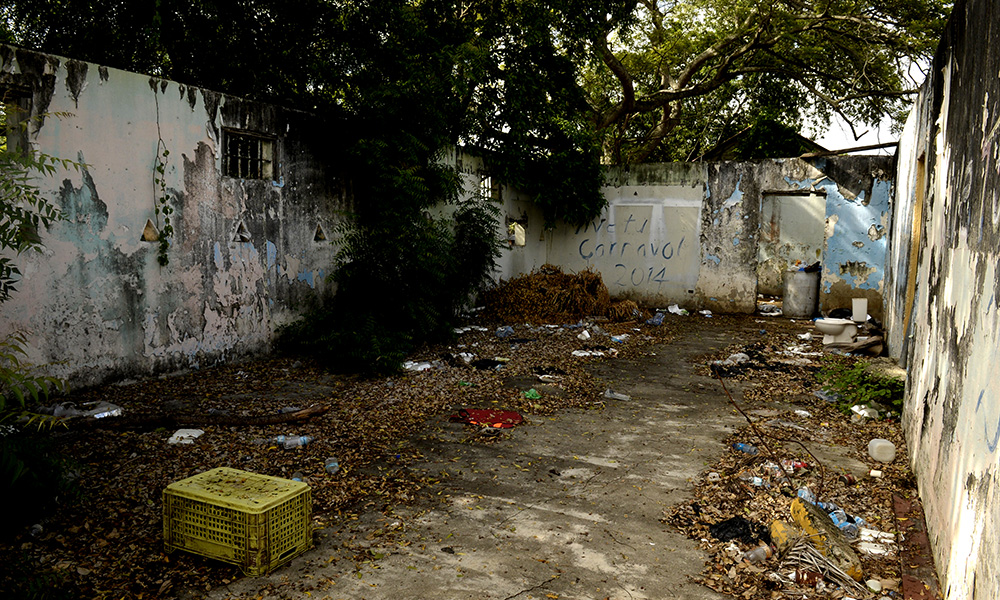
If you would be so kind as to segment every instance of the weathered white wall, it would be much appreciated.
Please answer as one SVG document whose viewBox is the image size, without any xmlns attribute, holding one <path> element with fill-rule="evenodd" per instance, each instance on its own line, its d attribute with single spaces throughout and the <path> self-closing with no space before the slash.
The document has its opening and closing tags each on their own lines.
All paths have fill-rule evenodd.
<svg viewBox="0 0 1000 600">
<path fill-rule="evenodd" d="M 821 260 L 825 238 L 826 198 L 820 194 L 811 192 L 804 195 L 764 194 L 761 210 L 761 230 L 758 257 L 758 293 L 776 295 L 783 295 L 784 275 L 789 269 L 815 263 Z"/>
<path fill-rule="evenodd" d="M 904 421 L 912 466 L 918 481 L 939 576 L 947 599 L 995 598 L 1000 587 L 1000 401 L 1000 377 L 996 376 L 1000 358 L 1000 130 L 1000 32 L 996 26 L 995 2 L 972 0 L 955 5 L 950 23 L 906 129 L 898 154 L 900 190 L 896 203 L 887 301 L 891 353 L 905 358 L 908 374 Z"/>
<path fill-rule="evenodd" d="M 699 245 L 700 214 L 704 192 L 703 169 L 698 165 L 682 165 L 664 168 L 660 165 L 641 165 L 628 170 L 613 170 L 608 173 L 609 185 L 603 191 L 610 204 L 599 218 L 584 226 L 556 228 L 547 238 L 547 261 L 574 272 L 589 268 L 599 272 L 613 297 L 629 298 L 655 304 L 671 301 L 687 302 L 697 282 L 701 256 Z"/>
<path fill-rule="evenodd" d="M 809 193 L 825 198 L 811 225 L 818 234 L 822 261 L 832 261 L 826 287 L 819 292 L 821 309 L 850 307 L 852 297 L 869 296 L 873 314 L 879 316 L 885 249 L 884 235 L 871 239 L 872 225 L 888 222 L 889 189 L 887 169 L 892 159 L 880 157 L 852 157 L 816 160 L 811 164 L 798 159 L 739 163 L 684 163 L 641 165 L 608 170 L 605 194 L 610 204 L 598 219 L 582 227 L 560 227 L 545 234 L 548 246 L 545 261 L 575 272 L 590 268 L 600 272 L 612 295 L 661 306 L 675 302 L 689 309 L 704 308 L 721 312 L 752 312 L 756 308 L 761 217 L 764 196 Z M 851 264 L 866 265 L 866 278 L 855 278 L 849 271 Z"/>
<path fill-rule="evenodd" d="M 318 225 L 329 232 L 341 201 L 313 150 L 333 140 L 311 139 L 315 128 L 309 116 L 140 75 L 0 46 L 0 70 L 6 79 L 28 81 L 33 88 L 32 113 L 46 116 L 31 131 L 31 142 L 44 153 L 84 162 L 85 168 L 39 180 L 40 189 L 60 206 L 67 218 L 42 234 L 44 250 L 23 255 L 18 261 L 24 277 L 0 316 L 0 335 L 16 330 L 30 331 L 32 361 L 51 364 L 52 373 L 80 384 L 190 367 L 266 350 L 276 327 L 320 300 L 332 251 L 330 244 L 313 240 Z M 281 176 L 278 181 L 242 180 L 221 176 L 221 131 L 224 126 L 277 135 Z M 144 225 L 154 216 L 154 167 L 160 141 L 169 152 L 165 177 L 175 227 L 166 267 L 157 264 L 157 244 L 140 240 Z M 249 242 L 234 241 L 240 222 L 249 233 Z"/>
</svg>

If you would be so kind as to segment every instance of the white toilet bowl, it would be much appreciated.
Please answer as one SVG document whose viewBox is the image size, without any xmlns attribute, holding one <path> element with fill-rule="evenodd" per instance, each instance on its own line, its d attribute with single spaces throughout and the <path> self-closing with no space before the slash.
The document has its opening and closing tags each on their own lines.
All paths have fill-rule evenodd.
<svg viewBox="0 0 1000 600">
<path fill-rule="evenodd" d="M 819 319 L 814 322 L 815 327 L 824 334 L 823 344 L 840 343 L 849 343 L 853 342 L 858 330 L 857 326 L 854 321 L 846 319 L 836 319 L 827 318 L 823 319 Z"/>
</svg>

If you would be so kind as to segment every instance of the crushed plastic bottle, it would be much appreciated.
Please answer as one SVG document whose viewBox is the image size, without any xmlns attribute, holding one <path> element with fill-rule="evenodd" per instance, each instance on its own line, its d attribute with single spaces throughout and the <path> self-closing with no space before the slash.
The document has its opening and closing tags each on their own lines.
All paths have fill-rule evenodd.
<svg viewBox="0 0 1000 600">
<path fill-rule="evenodd" d="M 774 553 L 770 547 L 770 546 L 763 544 L 747 552 L 743 555 L 743 559 L 753 564 L 761 564 Z"/>
<path fill-rule="evenodd" d="M 513 336 L 515 332 L 512 326 L 505 326 L 500 328 L 496 332 L 496 336 L 501 339 Z"/>
<path fill-rule="evenodd" d="M 290 436 L 292 437 L 278 436 L 284 438 L 282 443 L 285 449 L 289 449 L 304 446 L 315 439 L 311 436 Z"/>
<path fill-rule="evenodd" d="M 744 472 L 739 475 L 739 479 L 744 482 L 754 487 L 770 487 L 768 483 L 761 477 L 753 475 L 749 473 Z"/>
<path fill-rule="evenodd" d="M 325 469 L 330 475 L 337 473 L 340 468 L 339 460 L 335 457 L 328 457 L 324 462 Z"/>
<path fill-rule="evenodd" d="M 655 326 L 660 326 L 662 324 L 666 313 L 661 312 L 657 312 L 654 316 L 646 321 L 647 324 Z"/>
<path fill-rule="evenodd" d="M 737 451 L 742 452 L 749 455 L 758 455 L 758 449 L 754 445 L 745 443 L 735 443 L 731 446 Z"/>
<path fill-rule="evenodd" d="M 299 482 L 303 482 L 304 480 L 304 476 L 302 472 L 297 471 L 292 474 L 291 480 Z"/>
<path fill-rule="evenodd" d="M 846 514 L 846 512 L 839 508 L 829 513 L 831 519 L 837 527 L 841 530 L 848 541 L 855 541 L 860 535 L 860 529 L 853 519 Z"/>
<path fill-rule="evenodd" d="M 606 398 L 623 401 L 628 401 L 632 398 L 628 395 L 615 392 L 609 388 L 604 392 L 604 397 Z"/>
<path fill-rule="evenodd" d="M 810 489 L 806 487 L 802 487 L 797 490 L 797 496 L 807 502 L 811 504 L 816 504 L 816 496 Z"/>
</svg>

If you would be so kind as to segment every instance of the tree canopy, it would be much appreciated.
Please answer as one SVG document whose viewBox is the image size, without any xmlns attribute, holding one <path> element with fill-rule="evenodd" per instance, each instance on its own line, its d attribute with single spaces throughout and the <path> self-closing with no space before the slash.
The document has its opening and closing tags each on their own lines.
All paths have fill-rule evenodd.
<svg viewBox="0 0 1000 600">
<path fill-rule="evenodd" d="M 910 62 L 928 58 L 937 42 L 948 6 L 944 0 L 432 0 L 161 0 L 146 3 L 123 0 L 7 0 L 0 8 L 0 40 L 77 59 L 169 78 L 184 83 L 309 110 L 323 116 L 343 153 L 344 170 L 353 177 L 357 214 L 344 235 L 336 269 L 338 306 L 324 317 L 330 326 L 305 329 L 332 333 L 320 342 L 330 349 L 360 348 L 369 354 L 355 358 L 391 367 L 412 343 L 447 330 L 449 316 L 491 271 L 495 255 L 496 212 L 486 197 L 461 208 L 449 222 L 428 217 L 427 208 L 457 199 L 459 175 L 440 161 L 442 149 L 459 143 L 482 153 L 493 176 L 536 202 L 549 225 L 562 221 L 580 225 L 596 217 L 604 207 L 602 163 L 692 160 L 739 132 L 748 134 L 738 149 L 747 158 L 788 152 L 804 119 L 839 113 L 850 122 L 871 124 L 903 107 L 911 90 L 905 75 Z"/>
<path fill-rule="evenodd" d="M 575 220 L 581 215 L 545 193 L 552 185 L 539 185 L 537 171 L 556 179 L 557 197 L 582 196 L 594 180 L 562 174 L 601 159 L 613 163 L 693 159 L 711 144 L 747 128 L 800 127 L 807 115 L 822 121 L 837 112 L 850 123 L 872 124 L 903 109 L 914 84 L 905 77 L 910 63 L 927 59 L 939 39 L 949 5 L 945 0 L 599 0 L 583 3 L 566 0 L 303 0 L 160 0 L 152 4 L 113 0 L 11 0 L 2 14 L 6 37 L 22 45 L 244 95 L 310 108 L 362 109 L 366 125 L 400 117 L 389 105 L 405 95 L 407 108 L 421 113 L 407 117 L 405 129 L 438 127 L 442 138 L 472 144 L 498 158 L 497 168 L 539 199 L 551 217 Z M 377 77 L 387 76 L 386 83 L 409 86 L 411 91 L 383 89 Z"/>
</svg>

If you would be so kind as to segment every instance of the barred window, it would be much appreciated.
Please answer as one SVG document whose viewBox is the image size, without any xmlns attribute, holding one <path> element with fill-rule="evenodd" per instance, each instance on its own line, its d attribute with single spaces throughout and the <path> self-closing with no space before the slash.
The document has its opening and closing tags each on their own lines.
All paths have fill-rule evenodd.
<svg viewBox="0 0 1000 600">
<path fill-rule="evenodd" d="M 276 144 L 274 138 L 226 129 L 224 133 L 223 160 L 223 175 L 231 177 L 249 179 L 276 179 L 276 173 L 274 156 Z"/>
<path fill-rule="evenodd" d="M 20 94 L 16 90 L 0 88 L 0 150 L 5 150 L 9 152 L 26 152 L 28 148 L 27 123 L 31 105 L 30 97 Z"/>
</svg>

